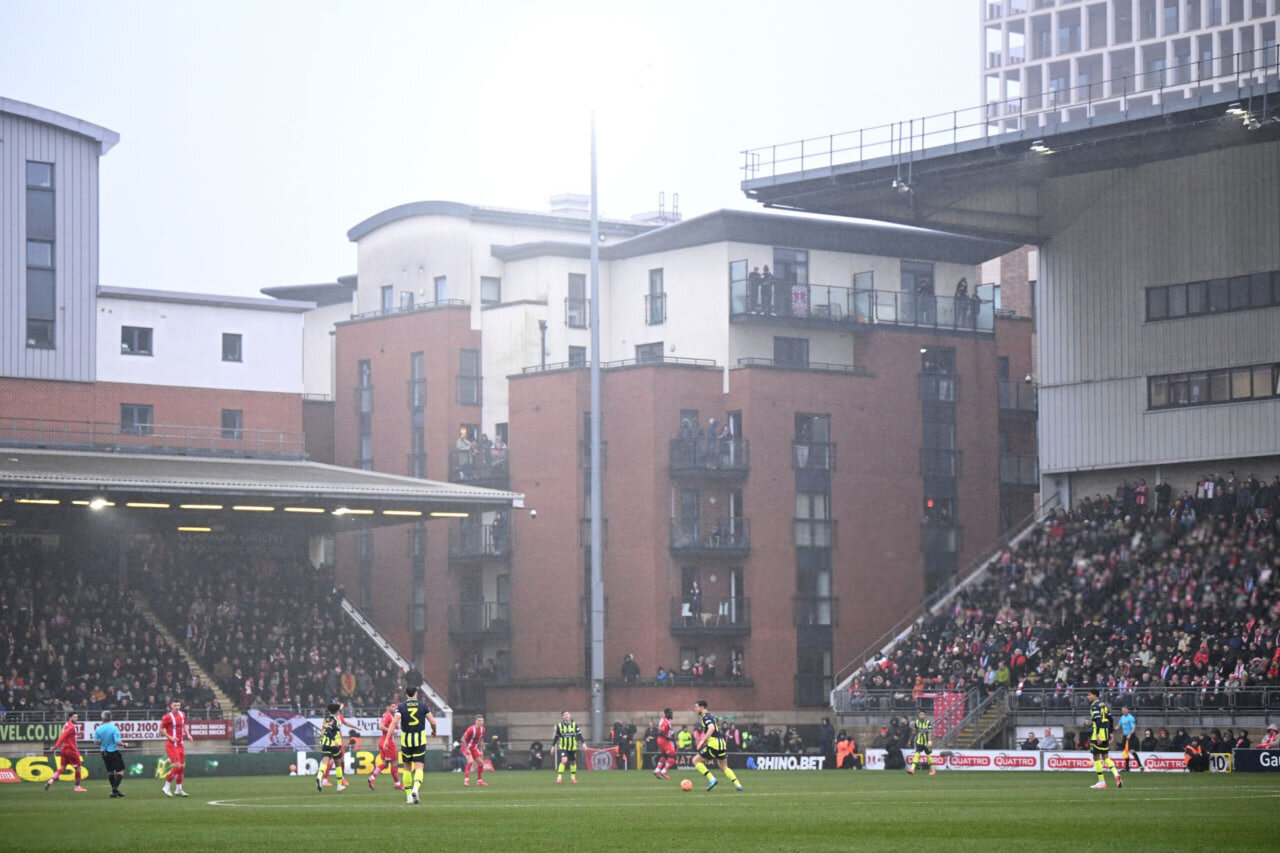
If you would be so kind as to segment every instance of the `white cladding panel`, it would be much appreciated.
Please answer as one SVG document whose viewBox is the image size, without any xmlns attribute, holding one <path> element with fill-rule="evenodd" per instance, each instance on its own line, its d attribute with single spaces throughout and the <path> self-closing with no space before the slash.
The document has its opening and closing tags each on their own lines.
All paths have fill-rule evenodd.
<svg viewBox="0 0 1280 853">
<path fill-rule="evenodd" d="M 94 380 L 95 336 L 95 298 L 98 281 L 98 173 L 101 145 L 97 140 L 8 113 L 0 113 L 0 376 L 79 381 Z M 26 164 L 29 160 L 54 164 L 55 223 L 55 347 L 51 350 L 26 347 Z"/>
<path fill-rule="evenodd" d="M 303 338 L 302 349 L 303 393 L 310 395 L 323 395 L 332 397 L 335 392 L 334 385 L 335 363 L 334 330 L 337 323 L 349 319 L 352 313 L 352 306 L 349 301 L 336 304 L 318 307 L 303 315 Z"/>
<path fill-rule="evenodd" d="M 1039 344 L 1041 470 L 1047 472 L 1269 454 L 1280 451 L 1280 401 L 1237 403 L 1169 411 L 1147 412 L 1147 376 L 1280 361 L 1280 307 L 1153 322 L 1145 321 L 1145 288 L 1280 269 L 1280 142 L 1225 149 L 1204 155 L 1154 163 L 1134 169 L 1052 181 L 1043 188 L 1044 232 L 1053 236 L 1040 251 L 1037 328 Z"/>
<path fill-rule="evenodd" d="M 302 394 L 303 388 L 301 357 L 303 352 L 303 317 L 302 313 L 224 306 L 103 297 L 98 299 L 99 317 L 98 380 L 108 382 Z M 122 353 L 121 340 L 123 326 L 152 328 L 152 356 Z M 238 362 L 222 360 L 223 332 L 242 335 L 242 360 Z"/>
</svg>

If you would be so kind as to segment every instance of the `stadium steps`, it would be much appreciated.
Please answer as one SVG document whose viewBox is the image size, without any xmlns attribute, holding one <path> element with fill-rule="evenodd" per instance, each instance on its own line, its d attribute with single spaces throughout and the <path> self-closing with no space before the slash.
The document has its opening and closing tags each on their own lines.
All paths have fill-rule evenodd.
<svg viewBox="0 0 1280 853">
<path fill-rule="evenodd" d="M 210 688 L 224 713 L 230 713 L 237 707 L 234 701 L 199 663 L 195 657 L 182 642 L 178 640 L 153 611 L 148 600 L 138 593 L 134 598 L 135 605 L 151 625 L 165 640 L 170 646 L 176 649 L 187 664 L 192 674 L 201 678 L 201 683 Z"/>
<path fill-rule="evenodd" d="M 1003 730 L 1009 717 L 1007 697 L 1008 692 L 1007 688 L 1001 688 L 981 702 L 961 723 L 941 740 L 940 748 L 981 749 Z"/>
</svg>

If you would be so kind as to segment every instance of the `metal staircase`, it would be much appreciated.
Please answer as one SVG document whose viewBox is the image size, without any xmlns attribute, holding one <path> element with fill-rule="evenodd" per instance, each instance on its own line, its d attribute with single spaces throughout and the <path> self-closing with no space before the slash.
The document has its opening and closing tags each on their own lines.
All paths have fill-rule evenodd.
<svg viewBox="0 0 1280 853">
<path fill-rule="evenodd" d="M 981 749 L 1003 731 L 1009 716 L 1007 697 L 1009 688 L 1002 687 L 979 703 L 962 721 L 943 738 L 936 747 L 940 749 Z"/>
</svg>

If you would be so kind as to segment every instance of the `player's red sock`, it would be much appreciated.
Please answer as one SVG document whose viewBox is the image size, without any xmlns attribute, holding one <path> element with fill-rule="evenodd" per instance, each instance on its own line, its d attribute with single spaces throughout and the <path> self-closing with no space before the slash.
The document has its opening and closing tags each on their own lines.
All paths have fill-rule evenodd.
<svg viewBox="0 0 1280 853">
<path fill-rule="evenodd" d="M 184 772 L 185 768 L 179 768 L 176 781 L 178 786 L 181 787 L 183 783 L 184 779 Z"/>
<path fill-rule="evenodd" d="M 75 771 L 75 778 L 76 786 L 79 787 L 82 779 L 82 766 L 77 765 Z"/>
<path fill-rule="evenodd" d="M 483 765 L 477 765 L 477 780 L 479 781 L 483 779 Z"/>
<path fill-rule="evenodd" d="M 171 768 L 166 777 L 166 782 L 172 783 L 176 780 L 180 769 L 176 767 Z"/>
</svg>

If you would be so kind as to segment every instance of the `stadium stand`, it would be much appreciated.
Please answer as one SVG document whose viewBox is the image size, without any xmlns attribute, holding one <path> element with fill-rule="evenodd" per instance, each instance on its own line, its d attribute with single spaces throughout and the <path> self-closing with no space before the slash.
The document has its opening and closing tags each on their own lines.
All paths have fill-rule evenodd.
<svg viewBox="0 0 1280 853">
<path fill-rule="evenodd" d="M 399 689 L 402 675 L 387 656 L 341 609 L 342 594 L 325 568 L 317 570 L 284 543 L 248 535 L 237 540 L 166 540 L 155 542 L 144 558 L 153 609 L 240 707 L 293 707 L 306 711 L 322 708 L 329 700 L 340 699 L 351 709 L 378 709 Z"/>
<path fill-rule="evenodd" d="M 1071 709 L 1089 685 L 1102 686 L 1114 704 L 1193 710 L 1263 703 L 1263 695 L 1280 695 L 1280 691 L 1252 691 L 1247 688 L 1280 686 L 1280 650 L 1276 642 L 1280 615 L 1280 476 L 1268 484 L 1253 478 L 1238 483 L 1233 476 L 1205 478 L 1167 503 L 1140 503 L 1127 483 L 1112 496 L 1083 499 L 1070 511 L 1054 511 L 1013 548 L 1003 551 L 986 572 L 925 618 L 887 653 L 868 663 L 836 701 L 840 710 L 908 705 L 921 691 L 981 689 L 990 693 L 1005 688 L 1016 702 Z M 892 702 L 878 704 L 886 692 Z"/>
</svg>

